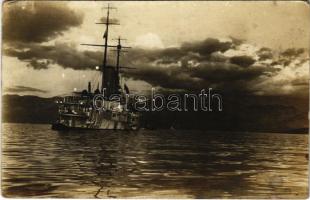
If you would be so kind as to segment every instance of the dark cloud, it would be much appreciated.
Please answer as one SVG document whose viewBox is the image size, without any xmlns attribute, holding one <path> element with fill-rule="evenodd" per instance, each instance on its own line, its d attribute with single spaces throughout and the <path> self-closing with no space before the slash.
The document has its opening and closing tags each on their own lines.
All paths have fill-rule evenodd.
<svg viewBox="0 0 310 200">
<path fill-rule="evenodd" d="M 264 60 L 271 59 L 273 58 L 273 54 L 271 49 L 269 48 L 264 47 L 260 49 L 257 53 L 259 57 L 260 62 L 261 61 Z"/>
<path fill-rule="evenodd" d="M 181 59 L 186 56 L 195 56 L 193 55 L 195 54 L 184 51 L 179 48 L 173 47 L 174 48 L 158 49 L 149 49 L 147 50 L 139 48 L 131 49 L 126 56 L 122 58 L 125 59 L 125 63 L 135 64 L 138 63 L 142 63 L 146 64 L 152 62 L 158 62 L 158 64 L 167 64 L 176 63 Z"/>
<path fill-rule="evenodd" d="M 9 87 L 4 90 L 7 92 L 17 93 L 30 92 L 46 93 L 48 92 L 45 90 L 43 90 L 31 87 L 21 86 L 17 86 L 13 87 Z"/>
<path fill-rule="evenodd" d="M 288 49 L 282 52 L 281 55 L 287 57 L 295 57 L 299 56 L 299 55 L 304 53 L 305 51 L 305 49 L 301 48 L 292 48 Z"/>
<path fill-rule="evenodd" d="M 3 38 L 4 42 L 23 42 L 27 43 L 32 42 L 44 42 L 63 34 L 63 32 L 73 27 L 78 26 L 82 24 L 83 16 L 79 13 L 72 10 L 64 3 L 45 2 L 41 1 L 34 2 L 25 2 L 25 5 L 20 2 L 8 5 L 4 4 L 3 11 Z"/>
<path fill-rule="evenodd" d="M 235 57 L 231 57 L 230 60 L 231 63 L 236 64 L 243 67 L 248 67 L 255 63 L 255 59 L 251 58 L 253 57 L 247 56 L 233 56 Z"/>
<path fill-rule="evenodd" d="M 33 59 L 32 59 L 27 66 L 29 67 L 33 67 L 35 69 L 47 69 L 49 64 L 50 64 L 50 61 L 49 60 L 45 61 L 40 61 Z"/>
<path fill-rule="evenodd" d="M 202 41 L 191 43 L 185 43 L 181 46 L 181 50 L 188 52 L 190 52 L 189 51 L 198 53 L 201 55 L 208 55 L 214 52 L 221 51 L 219 52 L 224 52 L 232 47 L 232 42 L 221 42 L 220 40 L 212 38 L 209 38 L 205 40 L 201 42 Z"/>
<path fill-rule="evenodd" d="M 153 85 L 153 86 L 157 86 L 168 89 L 175 89 L 192 90 L 196 90 L 201 87 L 201 86 L 206 84 L 204 80 L 199 78 L 191 77 L 190 71 L 183 68 L 174 66 L 175 67 L 164 68 L 160 67 L 160 68 L 152 66 L 147 66 L 149 67 L 141 67 L 140 66 L 138 70 L 132 70 L 125 72 L 125 77 L 130 77 L 136 80 L 143 80 Z"/>
<path fill-rule="evenodd" d="M 230 36 L 230 40 L 231 39 L 233 44 L 237 45 L 241 45 L 241 44 L 245 43 L 245 40 L 244 40 Z"/>
<path fill-rule="evenodd" d="M 253 79 L 263 74 L 266 70 L 261 67 L 243 68 L 238 65 L 230 63 L 212 62 L 207 62 L 205 63 L 204 63 L 199 67 L 193 69 L 192 72 L 193 76 L 205 79 L 206 80 L 214 82 L 219 82 L 223 81 L 228 83 L 229 84 L 233 83 L 233 81 L 245 80 L 246 81 Z"/>
<path fill-rule="evenodd" d="M 290 48 L 280 52 L 280 53 L 277 59 L 273 61 L 271 65 L 281 65 L 285 67 L 289 66 L 290 64 L 298 58 L 301 64 L 308 61 L 309 59 L 309 57 L 307 56 L 303 56 L 301 55 L 305 54 L 306 50 L 302 48 Z"/>
<path fill-rule="evenodd" d="M 210 61 L 217 62 L 223 62 L 225 63 L 228 59 L 229 61 L 229 58 L 217 52 L 215 52 L 211 54 L 210 57 Z"/>
<path fill-rule="evenodd" d="M 48 69 L 49 65 L 55 63 L 65 68 L 70 68 L 79 70 L 80 69 L 95 69 L 96 66 L 100 65 L 100 61 L 102 58 L 102 52 L 98 51 L 78 51 L 76 46 L 67 44 L 59 43 L 54 44 L 56 45 L 50 46 L 46 46 L 35 44 L 29 44 L 25 46 L 25 50 L 18 50 L 11 48 L 4 49 L 4 54 L 9 56 L 16 57 L 20 60 L 28 62 L 28 66 L 37 69 Z"/>
<path fill-rule="evenodd" d="M 187 68 L 176 66 L 171 66 L 166 68 L 153 66 L 139 66 L 137 70 L 129 70 L 125 72 L 125 76 L 128 77 L 139 80 L 143 80 L 153 85 L 168 89 L 181 89 L 191 91 L 198 91 L 210 87 L 218 89 L 226 92 L 230 92 L 234 91 L 239 92 L 250 92 L 251 88 L 250 81 L 251 81 L 265 74 L 267 70 L 261 67 L 257 66 L 249 68 L 245 68 L 235 64 L 219 62 L 204 62 L 199 64 L 199 66 L 191 68 Z"/>
<path fill-rule="evenodd" d="M 155 50 L 135 49 L 129 52 L 123 62 L 138 69 L 126 71 L 124 76 L 139 80 L 143 80 L 153 85 L 168 89 L 199 90 L 205 88 L 211 87 L 228 91 L 241 91 L 246 92 L 250 91 L 249 83 L 268 72 L 273 73 L 268 69 L 258 66 L 250 66 L 255 63 L 255 59 L 249 56 L 242 56 L 228 57 L 223 54 L 226 50 L 234 49 L 240 45 L 242 41 L 238 40 L 225 42 L 213 38 L 209 38 L 204 41 L 184 44 L 179 47 Z"/>
</svg>

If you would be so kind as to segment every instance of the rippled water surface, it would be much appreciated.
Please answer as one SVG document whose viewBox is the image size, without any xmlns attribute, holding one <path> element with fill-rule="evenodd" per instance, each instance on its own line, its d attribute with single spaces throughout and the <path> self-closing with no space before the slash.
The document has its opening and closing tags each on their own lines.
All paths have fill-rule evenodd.
<svg viewBox="0 0 310 200">
<path fill-rule="evenodd" d="M 238 133 L 212 133 L 193 131 L 148 131 L 142 130 L 135 132 L 59 132 L 50 130 L 50 125 L 16 124 L 4 124 L 2 128 L 2 194 L 7 197 L 63 197 L 80 198 L 139 197 L 190 198 L 306 198 L 308 194 L 307 185 L 308 180 L 307 161 L 308 135 L 298 134 Z"/>
</svg>

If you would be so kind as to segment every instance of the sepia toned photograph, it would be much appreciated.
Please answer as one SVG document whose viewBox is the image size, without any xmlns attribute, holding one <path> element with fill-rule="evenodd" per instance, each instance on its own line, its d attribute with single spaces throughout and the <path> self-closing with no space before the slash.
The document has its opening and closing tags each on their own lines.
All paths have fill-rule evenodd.
<svg viewBox="0 0 310 200">
<path fill-rule="evenodd" d="M 36 1 L 7 0 L 2 2 L 1 93 L 1 194 L 3 198 L 59 198 L 82 199 L 109 198 L 128 199 L 308 199 L 309 123 L 309 77 L 310 7 L 307 1 L 56 1 L 52 0 Z"/>
</svg>

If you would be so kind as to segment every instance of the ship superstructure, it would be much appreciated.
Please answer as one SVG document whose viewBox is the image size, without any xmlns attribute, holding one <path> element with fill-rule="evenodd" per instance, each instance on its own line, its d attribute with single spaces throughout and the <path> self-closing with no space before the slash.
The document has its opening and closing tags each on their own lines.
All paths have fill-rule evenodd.
<svg viewBox="0 0 310 200">
<path fill-rule="evenodd" d="M 59 108 L 58 113 L 58 121 L 52 125 L 52 128 L 58 130 L 85 129 L 91 129 L 95 130 L 100 129 L 129 130 L 134 130 L 138 128 L 140 115 L 132 110 L 130 110 L 127 104 L 129 96 L 129 90 L 125 83 L 123 88 L 120 83 L 121 78 L 120 77 L 121 68 L 129 68 L 120 66 L 120 56 L 123 49 L 127 49 L 131 47 L 122 46 L 120 37 L 116 40 L 118 41 L 117 45 L 108 45 L 109 33 L 109 26 L 118 24 L 110 21 L 110 10 L 115 8 L 109 6 L 108 4 L 106 21 L 95 23 L 105 25 L 106 29 L 103 36 L 104 44 L 80 44 L 84 45 L 103 48 L 103 60 L 102 64 L 99 68 L 102 74 L 101 85 L 100 89 L 98 84 L 97 89 L 93 91 L 92 88 L 91 82 L 88 83 L 88 89 L 81 92 L 74 92 L 71 96 L 66 96 L 56 102 Z M 107 65 L 107 57 L 109 47 L 116 52 L 116 66 Z M 116 95 L 120 98 L 110 98 Z M 95 99 L 100 99 L 99 104 Z"/>
</svg>

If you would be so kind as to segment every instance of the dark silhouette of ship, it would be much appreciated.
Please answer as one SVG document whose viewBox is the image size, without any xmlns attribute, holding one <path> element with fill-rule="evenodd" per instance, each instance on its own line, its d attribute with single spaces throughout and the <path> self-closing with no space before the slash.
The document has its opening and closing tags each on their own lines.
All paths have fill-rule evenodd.
<svg viewBox="0 0 310 200">
<path fill-rule="evenodd" d="M 95 24 L 102 24 L 107 27 L 103 36 L 104 44 L 80 44 L 89 46 L 100 47 L 104 48 L 103 61 L 100 70 L 102 74 L 101 89 L 99 89 L 99 82 L 97 88 L 94 92 L 92 89 L 91 82 L 88 83 L 88 89 L 80 92 L 73 92 L 71 96 L 66 96 L 56 102 L 58 105 L 58 120 L 52 125 L 52 129 L 57 130 L 110 130 L 135 130 L 139 128 L 140 114 L 132 109 L 130 110 L 131 105 L 128 105 L 130 95 L 128 95 L 130 91 L 125 83 L 122 88 L 120 81 L 120 69 L 129 67 L 121 67 L 119 63 L 122 49 L 129 48 L 121 45 L 121 39 L 119 36 L 117 45 L 108 45 L 109 29 L 109 25 L 117 25 L 117 23 L 113 22 L 109 19 L 110 9 L 116 9 L 108 5 L 107 10 L 107 16 L 106 21 L 97 23 Z M 107 65 L 107 56 L 108 48 L 115 48 L 116 54 L 116 66 Z M 95 105 L 94 101 L 98 95 L 101 96 L 99 103 L 101 105 Z M 112 95 L 118 95 L 118 98 L 111 100 Z"/>
</svg>

